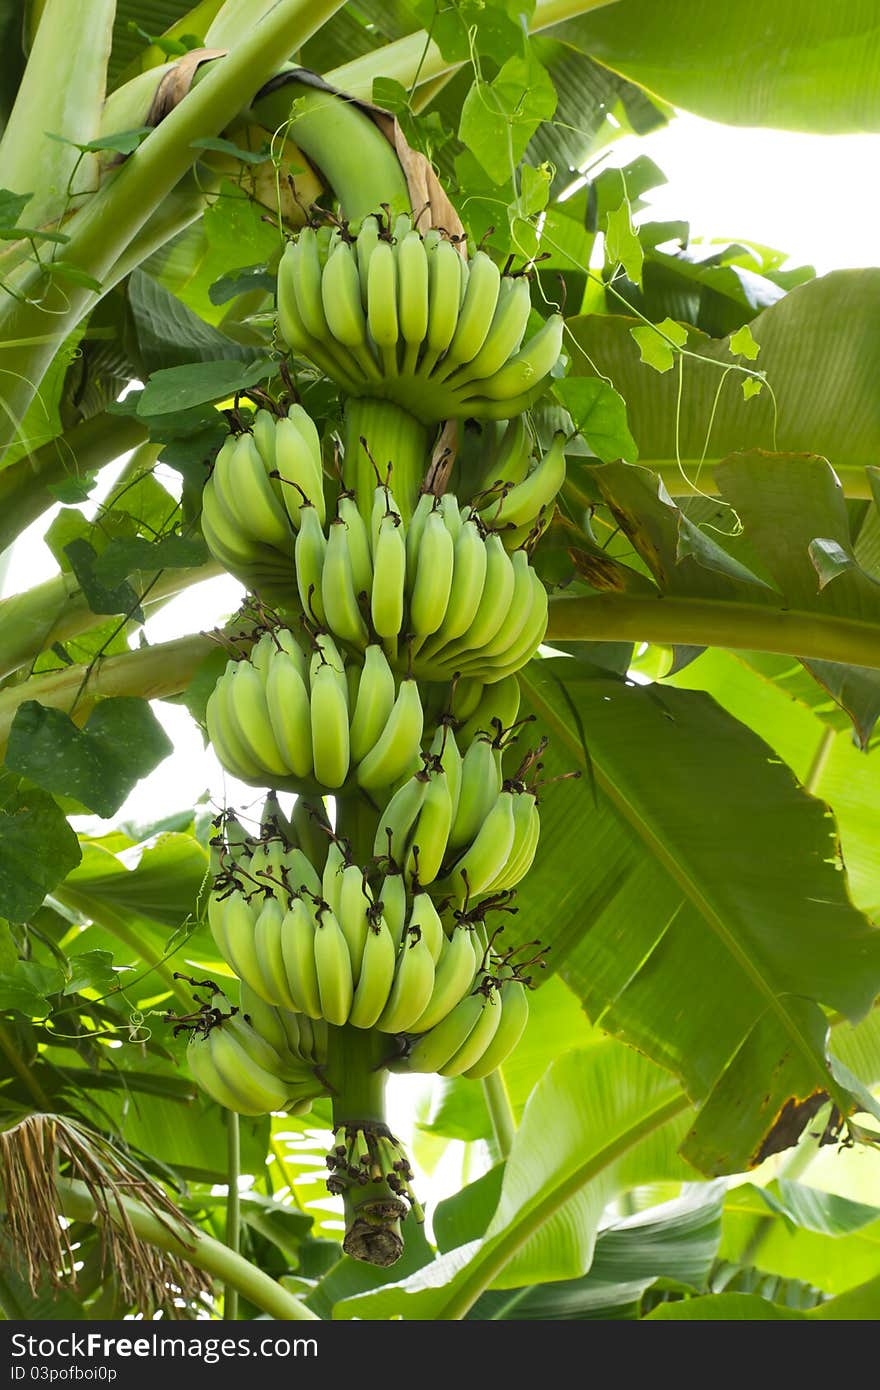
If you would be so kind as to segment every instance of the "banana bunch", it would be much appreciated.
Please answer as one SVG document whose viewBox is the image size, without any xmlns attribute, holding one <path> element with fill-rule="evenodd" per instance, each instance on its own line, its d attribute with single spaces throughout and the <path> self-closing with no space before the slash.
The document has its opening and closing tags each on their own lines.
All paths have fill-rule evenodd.
<svg viewBox="0 0 880 1390">
<path fill-rule="evenodd" d="M 229 436 L 221 447 L 203 492 L 201 524 L 207 546 L 223 567 L 272 602 L 287 604 L 298 600 L 294 579 L 294 552 L 305 555 L 324 544 L 325 499 L 320 441 L 315 425 L 305 410 L 295 403 L 281 419 L 262 409 L 256 412 L 251 431 Z M 301 601 L 308 612 L 307 594 Z"/>
<path fill-rule="evenodd" d="M 374 845 L 375 856 L 384 855 L 397 868 L 408 887 L 430 888 L 433 896 L 463 903 L 510 890 L 525 876 L 534 859 L 541 829 L 535 787 L 526 780 L 532 768 L 538 769 L 541 746 L 525 758 L 512 778 L 503 777 L 502 755 L 510 740 L 510 725 L 497 718 L 491 730 L 473 731 L 481 719 L 480 708 L 461 732 L 463 754 L 456 734 L 441 728 L 432 744 L 432 757 L 421 770 L 400 785 L 379 816 Z"/>
<path fill-rule="evenodd" d="M 554 313 L 522 347 L 531 309 L 530 287 L 526 277 L 502 275 L 490 256 L 479 250 L 469 259 L 436 229 L 421 235 L 404 214 L 391 225 L 379 217 L 364 218 L 355 242 L 341 229 L 324 236 L 307 226 L 287 245 L 279 266 L 277 296 L 280 333 L 291 350 L 309 359 L 353 397 L 372 396 L 391 400 L 428 425 L 453 417 L 508 419 L 526 409 L 539 393 L 560 356 L 564 320 Z"/>
<path fill-rule="evenodd" d="M 229 1005 L 222 995 L 214 993 L 211 1009 L 200 1016 L 204 1021 L 193 1029 L 187 1052 L 187 1059 L 193 1079 L 218 1103 L 241 1114 L 254 1116 L 282 1109 L 295 1114 L 307 1112 L 316 1098 L 325 1093 L 325 1087 L 315 1073 L 314 1064 L 286 1045 L 278 1048 L 236 1008 Z"/>
<path fill-rule="evenodd" d="M 322 1065 L 327 1055 L 327 1024 L 377 1030 L 387 1034 L 424 1033 L 442 1021 L 486 973 L 492 956 L 479 909 L 443 915 L 415 875 L 407 882 L 388 852 L 376 857 L 374 874 L 349 860 L 346 844 L 328 834 L 326 855 L 320 877 L 305 853 L 271 825 L 257 841 L 248 840 L 233 820 L 212 847 L 216 872 L 208 904 L 208 920 L 218 950 L 242 983 L 242 1006 L 248 1022 L 289 1067 Z M 491 909 L 502 899 L 489 900 Z"/>
<path fill-rule="evenodd" d="M 536 518 L 558 491 L 558 465 L 565 462 L 560 442 L 525 480 L 508 488 L 506 483 L 481 499 L 482 512 L 469 505 L 461 510 L 454 495 L 423 494 L 408 525 L 404 524 L 389 485 L 376 487 L 369 527 L 353 503 L 344 520 L 341 513 L 331 525 L 320 571 L 303 572 L 297 552 L 297 583 L 300 594 L 311 594 L 311 612 L 340 642 L 360 652 L 380 643 L 391 663 L 407 667 L 418 680 L 447 681 L 456 674 L 485 683 L 497 682 L 524 665 L 535 653 L 547 629 L 548 593 L 529 561 L 522 531 L 534 527 L 533 519 L 520 524 L 521 517 Z M 515 503 L 521 489 L 529 489 L 530 502 Z M 509 553 L 508 527 L 520 546 Z"/>
<path fill-rule="evenodd" d="M 247 659 L 230 660 L 207 702 L 206 717 L 207 731 L 222 764 L 232 775 L 250 784 L 298 791 L 337 790 L 349 781 L 370 792 L 388 787 L 413 773 L 419 765 L 424 719 L 418 685 L 411 676 L 397 681 L 380 646 L 367 647 L 362 665 L 345 663 L 333 639 L 324 632 L 314 636 L 309 654 L 289 630 L 281 628 L 262 633 Z"/>
<path fill-rule="evenodd" d="M 525 983 L 512 977 L 495 988 L 470 992 L 438 1023 L 411 1043 L 406 1054 L 392 1065 L 396 1071 L 434 1073 L 446 1077 L 465 1076 L 472 1079 L 480 1079 L 488 1075 L 504 1062 L 520 1040 L 528 1019 L 528 1001 Z"/>
<path fill-rule="evenodd" d="M 507 550 L 514 551 L 527 543 L 532 546 L 547 527 L 552 516 L 556 497 L 565 480 L 566 472 L 565 448 L 566 436 L 561 431 L 556 434 L 550 447 L 542 457 L 535 461 L 526 417 L 519 416 L 509 421 L 490 457 L 488 465 L 474 492 L 471 507 L 488 531 L 497 531 Z"/>
</svg>

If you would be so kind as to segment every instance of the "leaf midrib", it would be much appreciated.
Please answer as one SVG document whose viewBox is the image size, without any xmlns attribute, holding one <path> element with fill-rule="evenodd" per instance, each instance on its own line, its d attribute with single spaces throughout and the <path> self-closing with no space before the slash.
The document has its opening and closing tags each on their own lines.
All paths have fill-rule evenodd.
<svg viewBox="0 0 880 1390">
<path fill-rule="evenodd" d="M 643 1139 L 692 1105 L 689 1099 L 680 1089 L 675 1095 L 650 1111 L 646 1116 L 593 1155 L 558 1184 L 509 1228 L 488 1255 L 478 1256 L 471 1274 L 454 1293 L 449 1302 L 435 1314 L 435 1320 L 458 1320 L 463 1318 L 496 1276 L 541 1226 L 583 1187 Z"/>
<path fill-rule="evenodd" d="M 729 953 L 756 987 L 812 1069 L 817 1069 L 818 1060 L 813 1045 L 784 1006 L 780 998 L 726 925 L 721 915 L 710 903 L 694 878 L 666 848 L 662 840 L 639 810 L 607 772 L 595 750 L 591 750 L 590 757 L 593 775 L 615 807 L 693 904 L 709 927 L 724 944 Z M 521 671 L 518 677 L 528 691 L 530 699 L 546 724 L 555 730 L 580 762 L 584 762 L 582 745 L 552 708 L 538 693 L 525 672 Z M 832 1092 L 831 1074 L 820 1066 L 823 1088 Z"/>
</svg>

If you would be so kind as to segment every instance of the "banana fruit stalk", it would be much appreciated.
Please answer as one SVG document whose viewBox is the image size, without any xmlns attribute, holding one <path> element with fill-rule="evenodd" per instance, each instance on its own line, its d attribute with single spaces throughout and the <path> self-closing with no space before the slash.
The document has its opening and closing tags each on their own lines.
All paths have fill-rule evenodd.
<svg viewBox="0 0 880 1390">
<path fill-rule="evenodd" d="M 278 312 L 280 333 L 291 351 L 308 359 L 353 397 L 373 396 L 394 402 L 425 424 L 465 417 L 508 419 L 524 410 L 543 390 L 562 350 L 562 316 L 554 314 L 525 341 L 532 302 L 525 276 L 502 276 L 489 256 L 479 250 L 467 261 L 450 241 L 434 230 L 422 236 L 407 217 L 365 216 L 355 239 L 346 228 L 322 229 L 305 228 L 286 247 L 278 270 Z"/>
<path fill-rule="evenodd" d="M 206 721 L 208 732 L 220 762 L 228 772 L 247 783 L 297 791 L 336 791 L 348 784 L 379 791 L 412 774 L 419 765 L 424 718 L 417 682 L 409 678 L 397 682 L 381 648 L 373 645 L 365 651 L 363 668 L 347 665 L 333 639 L 324 632 L 314 636 L 310 652 L 286 628 L 266 630 L 254 645 L 249 657 L 229 661 L 207 702 Z"/>
</svg>

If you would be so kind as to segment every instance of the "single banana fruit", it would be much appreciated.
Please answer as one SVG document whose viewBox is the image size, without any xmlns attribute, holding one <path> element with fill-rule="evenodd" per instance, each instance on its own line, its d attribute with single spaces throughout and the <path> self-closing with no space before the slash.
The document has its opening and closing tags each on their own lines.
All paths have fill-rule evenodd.
<svg viewBox="0 0 880 1390">
<path fill-rule="evenodd" d="M 482 1016 L 484 1000 L 481 995 L 467 995 L 456 1004 L 433 1028 L 423 1033 L 414 1044 L 405 1061 L 407 1071 L 437 1073 L 450 1064 L 473 1032 Z"/>
<path fill-rule="evenodd" d="M 350 763 L 349 720 L 346 693 L 340 686 L 336 671 L 331 665 L 326 663 L 318 667 L 312 680 L 310 698 L 313 764 L 315 780 L 332 791 L 342 786 L 347 777 Z"/>
<path fill-rule="evenodd" d="M 419 761 L 424 716 L 417 683 L 414 679 L 408 678 L 401 681 L 397 697 L 382 735 L 357 768 L 357 783 L 367 791 L 386 788 L 413 772 Z"/>
<path fill-rule="evenodd" d="M 434 981 L 434 964 L 430 949 L 424 941 L 411 939 L 406 935 L 400 948 L 394 980 L 386 1006 L 375 1023 L 375 1027 L 382 1032 L 393 1033 L 406 1032 L 414 1021 L 423 1013 L 430 999 Z"/>
<path fill-rule="evenodd" d="M 453 931 L 451 939 L 445 942 L 439 960 L 435 962 L 435 980 L 431 998 L 424 1012 L 413 1023 L 411 1031 L 424 1034 L 441 1022 L 460 1002 L 471 988 L 479 963 L 471 941 L 471 934 L 465 927 L 457 926 Z"/>
<path fill-rule="evenodd" d="M 394 979 L 398 946 L 384 919 L 380 918 L 377 924 L 370 926 L 364 946 L 359 979 L 354 995 L 348 1021 L 353 1026 L 366 1029 L 372 1028 L 386 1006 Z"/>
<path fill-rule="evenodd" d="M 316 923 L 314 935 L 314 953 L 322 1016 L 327 1022 L 341 1027 L 348 1019 L 353 999 L 353 982 L 351 961 L 346 940 L 334 913 L 328 908 L 320 908 L 316 914 Z"/>
<path fill-rule="evenodd" d="M 364 664 L 358 688 L 350 730 L 350 745 L 352 762 L 359 763 L 377 743 L 389 720 L 395 701 L 395 684 L 393 674 L 381 646 L 370 644 L 364 655 Z"/>
</svg>

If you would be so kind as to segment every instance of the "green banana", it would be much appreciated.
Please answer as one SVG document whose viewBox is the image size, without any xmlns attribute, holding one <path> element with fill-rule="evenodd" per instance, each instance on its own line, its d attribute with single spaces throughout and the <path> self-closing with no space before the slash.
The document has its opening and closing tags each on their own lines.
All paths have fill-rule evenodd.
<svg viewBox="0 0 880 1390">
<path fill-rule="evenodd" d="M 380 520 L 374 551 L 374 570 L 371 597 L 371 621 L 376 634 L 383 639 L 395 641 L 403 626 L 404 602 L 406 574 L 406 548 L 404 530 L 399 515 L 389 510 Z"/>
<path fill-rule="evenodd" d="M 432 899 L 426 891 L 416 891 L 413 897 L 407 931 L 410 936 L 418 935 L 428 948 L 435 966 L 440 958 L 446 942 L 445 936 L 441 920 Z"/>
<path fill-rule="evenodd" d="M 297 664 L 287 651 L 277 650 L 271 660 L 265 687 L 267 709 L 275 743 L 288 770 L 299 779 L 309 779 L 313 770 L 310 700 L 307 688 Z"/>
<path fill-rule="evenodd" d="M 341 911 L 343 877 L 347 867 L 347 862 L 342 843 L 334 838 L 328 846 L 321 884 L 321 896 L 338 918 Z"/>
<path fill-rule="evenodd" d="M 288 1009 L 295 1010 L 296 1005 L 289 988 L 282 949 L 282 929 L 285 913 L 279 901 L 270 897 L 263 906 L 254 924 L 254 949 L 261 974 L 262 990 L 255 989 L 268 1003 Z M 251 982 L 252 989 L 256 982 Z"/>
<path fill-rule="evenodd" d="M 486 340 L 495 313 L 501 279 L 499 269 L 486 253 L 478 250 L 469 262 L 467 283 L 454 335 L 439 373 L 435 373 L 435 379 L 442 380 L 449 376 L 453 367 L 469 362 L 477 356 Z"/>
<path fill-rule="evenodd" d="M 294 529 L 299 529 L 304 502 L 314 507 L 319 523 L 323 525 L 325 513 L 321 459 L 319 441 L 316 450 L 313 424 L 301 407 L 292 407 L 289 416 L 278 421 L 275 430 L 275 463 L 282 491 L 282 499 Z M 306 420 L 311 428 L 307 433 L 305 424 Z"/>
<path fill-rule="evenodd" d="M 442 891 L 451 893 L 460 900 L 483 892 L 501 873 L 510 855 L 514 840 L 515 828 L 512 793 L 502 790 L 471 843 L 437 887 Z"/>
<path fill-rule="evenodd" d="M 390 932 L 396 949 L 402 941 L 405 934 L 407 902 L 403 873 L 390 871 L 384 877 L 379 895 L 379 901 L 382 906 L 383 918 Z"/>
<path fill-rule="evenodd" d="M 551 446 L 537 465 L 527 476 L 495 501 L 489 501 L 481 509 L 481 517 L 487 525 L 497 529 L 504 527 L 520 527 L 534 522 L 543 510 L 552 503 L 565 480 L 566 471 L 565 448 L 566 436 L 561 432 L 557 432 Z"/>
<path fill-rule="evenodd" d="M 395 702 L 382 735 L 357 768 L 357 781 L 362 788 L 369 791 L 385 788 L 411 773 L 418 766 L 424 719 L 422 706 L 417 683 L 414 679 L 408 678 L 401 681 Z"/>
<path fill-rule="evenodd" d="M 531 307 L 531 298 L 528 280 L 523 276 L 512 280 L 507 277 L 501 280 L 496 308 L 484 344 L 474 357 L 453 376 L 450 383 L 456 386 L 471 385 L 477 390 L 482 379 L 493 376 L 520 348 L 526 330 Z"/>
<path fill-rule="evenodd" d="M 459 306 L 460 266 L 462 259 L 450 241 L 443 239 L 428 253 L 429 292 L 428 319 L 426 337 L 426 350 L 418 369 L 418 375 L 428 375 L 439 358 L 448 348 L 453 339 L 458 321 Z"/>
<path fill-rule="evenodd" d="M 315 920 L 313 912 L 303 898 L 296 898 L 285 916 L 281 933 L 282 949 L 289 990 L 296 1005 L 296 1011 L 316 1020 L 322 1018 L 322 1010 L 315 959 Z"/>
<path fill-rule="evenodd" d="M 327 623 L 333 632 L 350 645 L 362 648 L 366 646 L 368 639 L 367 627 L 359 607 L 348 543 L 348 527 L 338 516 L 330 525 L 322 575 L 322 603 Z"/>
<path fill-rule="evenodd" d="M 468 519 L 462 525 L 454 545 L 453 576 L 444 618 L 436 633 L 422 649 L 423 656 L 427 661 L 433 653 L 466 633 L 476 617 L 483 594 L 487 567 L 487 551 L 485 542 L 475 521 Z"/>
<path fill-rule="evenodd" d="M 500 988 L 499 1001 L 501 1008 L 501 1017 L 491 1040 L 478 1060 L 462 1073 L 471 1079 L 482 1079 L 503 1064 L 519 1042 L 528 1021 L 529 1009 L 526 988 L 518 981 L 508 981 Z"/>
<path fill-rule="evenodd" d="M 370 258 L 367 272 L 368 284 L 367 314 L 370 334 L 380 350 L 385 376 L 393 377 L 397 375 L 397 347 L 399 334 L 397 280 L 396 265 L 393 249 L 389 243 L 380 240 L 374 248 Z"/>
<path fill-rule="evenodd" d="M 476 1022 L 459 1048 L 443 1066 L 437 1069 L 439 1074 L 446 1077 L 454 1077 L 462 1074 L 477 1063 L 491 1043 L 500 1024 L 502 1013 L 501 1001 L 493 993 L 493 998 L 481 998 L 482 1008 Z"/>
<path fill-rule="evenodd" d="M 274 738 L 263 681 L 249 660 L 241 660 L 234 665 L 231 673 L 221 678 L 228 686 L 227 696 L 230 713 L 236 721 L 241 742 L 256 762 L 273 775 L 285 777 L 287 770 Z"/>
<path fill-rule="evenodd" d="M 387 1003 L 374 1026 L 380 1031 L 390 1033 L 406 1032 L 414 1021 L 423 1013 L 431 997 L 434 979 L 434 962 L 428 945 L 421 939 L 415 940 L 405 936 L 399 952 L 394 980 Z"/>
<path fill-rule="evenodd" d="M 460 786 L 458 804 L 449 837 L 450 849 L 455 850 L 473 841 L 489 814 L 501 791 L 501 779 L 491 743 L 486 738 L 476 738 L 467 749 L 462 759 Z"/>
<path fill-rule="evenodd" d="M 446 1018 L 465 996 L 472 986 L 479 962 L 471 941 L 471 934 L 464 926 L 456 926 L 449 941 L 445 941 L 439 960 L 435 962 L 435 981 L 430 1001 L 422 1014 L 413 1023 L 410 1031 L 417 1033 L 426 1033 Z"/>
<path fill-rule="evenodd" d="M 394 979 L 397 954 L 397 944 L 383 917 L 375 925 L 371 924 L 364 946 L 359 977 L 352 1003 L 348 1021 L 353 1026 L 366 1029 L 372 1028 L 386 1006 Z"/>
<path fill-rule="evenodd" d="M 394 794 L 380 815 L 374 841 L 374 855 L 378 858 L 389 854 L 394 864 L 402 870 L 405 863 L 411 834 L 427 792 L 429 778 L 427 774 L 420 772 L 409 778 Z"/>
<path fill-rule="evenodd" d="M 236 722 L 229 717 L 225 699 L 228 682 L 221 677 L 208 699 L 206 710 L 206 723 L 208 734 L 221 765 L 234 776 L 246 782 L 260 782 L 264 775 L 264 771 L 240 741 Z"/>
<path fill-rule="evenodd" d="M 359 866 L 352 864 L 346 866 L 342 873 L 338 908 L 336 914 L 339 925 L 346 940 L 351 964 L 351 971 L 354 984 L 358 984 L 365 949 L 370 930 L 373 902 L 363 870 Z"/>
<path fill-rule="evenodd" d="M 400 333 L 405 345 L 401 373 L 414 373 L 421 346 L 427 334 L 429 309 L 429 283 L 428 262 L 422 238 L 418 232 L 410 231 L 397 244 L 397 268 L 399 299 L 398 309 Z"/>
<path fill-rule="evenodd" d="M 450 1063 L 471 1035 L 481 1018 L 484 1001 L 482 996 L 466 995 L 432 1028 L 416 1040 L 404 1062 L 407 1072 L 439 1072 Z"/>
<path fill-rule="evenodd" d="M 552 315 L 526 345 L 491 377 L 472 383 L 473 394 L 465 397 L 462 402 L 465 411 L 473 404 L 484 401 L 505 401 L 509 404 L 542 382 L 556 364 L 562 348 L 564 321 L 560 315 Z M 508 416 L 516 412 L 509 408 Z"/>
<path fill-rule="evenodd" d="M 366 309 L 368 302 L 368 268 L 372 253 L 379 241 L 380 233 L 379 222 L 375 216 L 369 216 L 364 218 L 356 239 L 356 253 L 362 306 Z"/>
<path fill-rule="evenodd" d="M 317 510 L 312 504 L 301 506 L 299 522 L 300 527 L 295 544 L 295 566 L 297 587 L 303 610 L 322 628 L 326 623 L 322 594 L 322 580 L 327 544 Z"/>
<path fill-rule="evenodd" d="M 347 528 L 347 541 L 355 590 L 358 596 L 364 595 L 369 599 L 373 578 L 373 571 L 369 533 L 365 522 L 352 495 L 345 493 L 341 493 L 338 504 L 338 516 Z"/>
<path fill-rule="evenodd" d="M 253 436 L 243 432 L 235 440 L 231 448 L 222 447 L 217 456 L 212 476 L 214 490 L 239 532 L 257 541 L 289 554 L 291 542 L 290 524 L 283 506 L 275 492 Z"/>
<path fill-rule="evenodd" d="M 430 511 L 423 528 L 409 607 L 410 626 L 417 639 L 427 637 L 441 626 L 447 609 L 453 577 L 454 555 L 454 542 L 445 524 L 440 508 Z"/>
<path fill-rule="evenodd" d="M 395 686 L 394 677 L 382 648 L 374 643 L 366 648 L 350 729 L 350 746 L 352 762 L 359 763 L 376 744 L 387 724 L 395 702 Z"/>
<path fill-rule="evenodd" d="M 332 665 L 324 664 L 318 668 L 312 680 L 310 698 L 313 762 L 315 779 L 328 789 L 335 790 L 342 786 L 348 775 L 350 759 L 349 728 L 349 717 L 343 677 L 343 689 Z"/>
<path fill-rule="evenodd" d="M 446 854 L 453 816 L 453 802 L 446 770 L 442 768 L 438 771 L 432 772 L 412 837 L 412 845 L 407 859 L 406 870 L 411 879 L 416 876 L 422 887 L 432 883 L 438 874 Z"/>
<path fill-rule="evenodd" d="M 332 909 L 321 907 L 316 913 L 316 923 L 314 935 L 314 953 L 322 1016 L 327 1022 L 341 1027 L 347 1021 L 353 1000 L 353 984 L 352 967 L 347 942 Z"/>
</svg>

